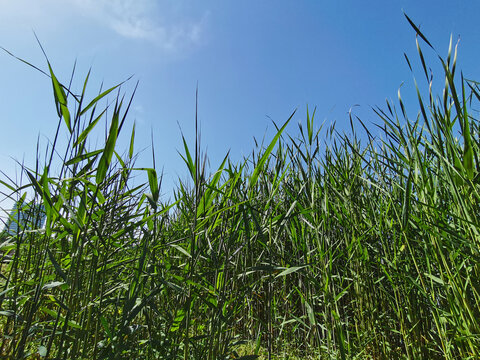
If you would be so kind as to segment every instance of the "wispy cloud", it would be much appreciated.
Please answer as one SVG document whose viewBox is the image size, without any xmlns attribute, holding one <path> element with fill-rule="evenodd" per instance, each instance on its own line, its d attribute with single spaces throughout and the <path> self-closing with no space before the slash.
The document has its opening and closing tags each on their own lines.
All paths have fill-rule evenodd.
<svg viewBox="0 0 480 360">
<path fill-rule="evenodd" d="M 192 20 L 181 19 L 181 16 L 175 16 L 172 6 L 169 6 L 168 1 L 148 0 L 68 0 L 77 7 L 83 16 L 93 19 L 101 26 L 105 26 L 116 32 L 119 35 L 126 38 L 149 41 L 161 47 L 166 50 L 174 50 L 188 42 L 191 45 L 197 44 L 201 40 L 201 36 L 205 23 L 207 15 L 203 14 L 200 19 Z"/>
<path fill-rule="evenodd" d="M 173 52 L 201 44 L 208 16 L 208 11 L 187 14 L 188 8 L 186 2 L 179 0 L 44 0 L 0 0 L 0 27 L 10 28 L 21 26 L 38 30 L 45 26 L 49 26 L 53 24 L 57 27 L 69 26 L 73 27 L 78 26 L 77 21 L 84 19 L 99 29 L 106 29 L 124 38 L 141 41 L 146 41 L 164 51 Z"/>
</svg>

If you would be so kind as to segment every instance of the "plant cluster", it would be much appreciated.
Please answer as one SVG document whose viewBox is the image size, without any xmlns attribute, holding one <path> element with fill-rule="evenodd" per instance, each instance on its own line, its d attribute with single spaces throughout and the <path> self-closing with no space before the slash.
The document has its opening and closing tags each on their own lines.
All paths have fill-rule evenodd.
<svg viewBox="0 0 480 360">
<path fill-rule="evenodd" d="M 8 358 L 100 359 L 254 359 L 265 351 L 268 358 L 292 348 L 300 357 L 315 353 L 318 358 L 401 359 L 472 359 L 480 357 L 479 178 L 480 122 L 471 115 L 480 98 L 479 82 L 456 79 L 456 48 L 441 60 L 446 80 L 442 96 L 435 98 L 421 48 L 417 48 L 430 89 L 424 98 L 417 86 L 419 113 L 415 119 L 410 119 L 399 96 L 400 113 L 389 102 L 385 111 L 377 107 L 382 137 L 375 137 L 360 119 L 350 118 L 352 135 L 338 135 L 333 127 L 316 130 L 315 113 L 308 112 L 296 138 L 284 132 L 289 120 L 280 127 L 270 143 L 257 145 L 251 156 L 235 165 L 227 155 L 217 170 L 208 175 L 198 139 L 192 148 L 183 137 L 184 151 L 181 156 L 189 171 L 190 181 L 179 182 L 171 202 L 160 200 L 161 178 L 155 168 L 136 168 L 134 150 L 135 127 L 131 131 L 129 148 L 123 156 L 115 149 L 131 103 L 118 94 L 114 102 L 101 111 L 97 105 L 120 86 L 103 91 L 91 101 L 85 100 L 88 75 L 79 96 L 59 82 L 48 62 L 59 119 L 58 127 L 66 126 L 69 136 L 59 172 L 54 176 L 51 164 L 56 152 L 57 135 L 44 165 L 23 169 L 28 181 L 25 186 L 4 180 L 9 197 L 21 196 L 28 187 L 34 191 L 34 201 L 45 206 L 46 228 L 21 232 L 3 237 L 0 300 L 0 355 Z M 108 125 L 104 148 L 90 149 L 88 140 L 94 128 L 104 119 Z M 130 179 L 135 171 L 147 172 L 148 184 L 133 187 Z M 412 22 L 418 38 L 432 46 Z M 358 136 L 358 127 L 365 129 L 366 137 Z"/>
</svg>

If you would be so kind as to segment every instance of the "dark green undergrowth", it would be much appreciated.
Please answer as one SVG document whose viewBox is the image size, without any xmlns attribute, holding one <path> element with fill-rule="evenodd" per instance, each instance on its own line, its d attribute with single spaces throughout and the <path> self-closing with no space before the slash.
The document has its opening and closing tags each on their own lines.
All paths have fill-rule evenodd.
<svg viewBox="0 0 480 360">
<path fill-rule="evenodd" d="M 45 206 L 46 222 L 44 229 L 4 233 L 1 240 L 0 319 L 0 356 L 15 359 L 268 359 L 476 359 L 480 357 L 479 190 L 480 122 L 473 115 L 480 99 L 479 83 L 456 76 L 456 50 L 451 47 L 446 59 L 440 59 L 445 78 L 443 94 L 436 98 L 429 86 L 432 80 L 419 45 L 419 56 L 427 81 L 426 92 L 418 88 L 418 116 L 409 118 L 400 97 L 397 108 L 389 102 L 385 109 L 377 108 L 379 137 L 359 119 L 351 118 L 351 134 L 347 136 L 317 125 L 314 113 L 308 111 L 295 136 L 285 132 L 288 121 L 280 127 L 271 142 L 256 146 L 251 156 L 236 164 L 227 156 L 217 169 L 208 173 L 198 140 L 190 146 L 184 138 L 182 155 L 191 179 L 179 182 L 169 203 L 160 200 L 161 177 L 154 168 L 135 168 L 134 129 L 126 119 L 132 99 L 122 97 L 118 86 L 100 93 L 91 100 L 86 99 L 88 75 L 79 95 L 57 80 L 49 64 L 60 128 L 66 127 L 66 149 L 58 150 L 56 134 L 48 156 L 31 168 L 24 166 L 24 184 L 2 179 L 6 197 L 16 201 L 30 193 L 34 202 Z M 91 136 L 101 123 L 108 128 L 103 148 L 91 148 Z M 131 143 L 126 150 L 117 150 L 117 137 L 126 130 Z M 147 184 L 132 186 L 135 173 L 146 173 Z M 100 102 L 117 93 L 113 101 L 100 110 Z M 413 24 L 419 42 L 430 44 Z"/>
</svg>

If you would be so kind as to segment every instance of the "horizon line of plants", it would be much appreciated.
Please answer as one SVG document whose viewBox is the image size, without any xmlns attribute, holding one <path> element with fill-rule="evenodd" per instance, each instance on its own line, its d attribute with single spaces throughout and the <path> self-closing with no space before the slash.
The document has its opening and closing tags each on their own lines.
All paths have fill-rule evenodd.
<svg viewBox="0 0 480 360">
<path fill-rule="evenodd" d="M 425 97 L 416 85 L 419 111 L 414 119 L 409 117 L 399 92 L 399 113 L 393 104 L 374 109 L 380 120 L 381 139 L 361 119 L 350 116 L 352 135 L 338 134 L 332 126 L 323 131 L 307 108 L 305 125 L 300 124 L 298 137 L 284 132 L 294 112 L 268 144 L 260 143 L 249 158 L 234 164 L 227 154 L 215 172 L 207 173 L 207 157 L 202 152 L 195 120 L 196 143 L 191 147 L 182 135 L 184 150 L 180 155 L 188 169 L 190 181 L 179 181 L 172 202 L 160 201 L 161 177 L 155 168 L 135 168 L 135 125 L 131 128 L 129 148 L 123 155 L 116 146 L 133 99 L 120 94 L 120 84 L 86 100 L 89 72 L 78 95 L 69 87 L 58 81 L 47 58 L 59 121 L 54 140 L 43 163 L 38 155 L 35 168 L 22 167 L 27 182 L 18 184 L 6 177 L 0 181 L 6 189 L 5 195 L 14 201 L 25 200 L 27 190 L 35 192 L 33 202 L 45 206 L 45 229 L 23 229 L 0 236 L 0 357 L 16 359 L 246 359 L 315 356 L 320 359 L 475 359 L 480 356 L 479 191 L 480 122 L 473 115 L 480 100 L 479 82 L 456 77 L 457 47 L 450 46 L 446 60 L 439 56 L 446 82 L 441 97 L 432 93 L 433 76 L 428 70 L 419 41 L 435 50 L 415 24 L 407 17 L 417 36 L 417 49 L 428 89 Z M 92 134 L 103 121 L 107 129 L 103 148 L 90 148 Z M 148 184 L 132 185 L 132 173 L 139 171 L 147 173 Z M 67 128 L 67 144 L 60 154 L 57 143 L 62 126 Z M 99 103 L 117 91 L 114 101 L 101 109 Z M 54 172 L 51 165 L 60 158 L 61 168 Z"/>
</svg>

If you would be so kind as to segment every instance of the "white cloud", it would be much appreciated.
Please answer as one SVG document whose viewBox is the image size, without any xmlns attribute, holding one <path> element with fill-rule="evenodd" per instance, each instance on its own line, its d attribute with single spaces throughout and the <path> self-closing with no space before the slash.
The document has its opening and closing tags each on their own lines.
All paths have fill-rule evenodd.
<svg viewBox="0 0 480 360">
<path fill-rule="evenodd" d="M 206 15 L 195 21 L 186 21 L 180 16 L 175 16 L 172 6 L 169 5 L 169 1 L 141 0 L 68 0 L 77 7 L 83 16 L 93 19 L 101 26 L 108 27 L 122 37 L 149 41 L 159 46 L 165 50 L 174 51 L 187 43 L 191 44 L 196 44 L 200 41 L 202 32 L 205 24 Z"/>
<path fill-rule="evenodd" d="M 73 29 L 80 19 L 88 20 L 92 25 L 107 29 L 124 38 L 148 42 L 165 51 L 173 52 L 199 44 L 202 40 L 202 36 L 206 23 L 208 12 L 198 15 L 186 16 L 187 5 L 177 0 L 41 0 L 0 0 L 0 27 L 12 28 L 21 25 L 26 28 L 39 30 L 47 26 L 54 26 L 58 29 L 66 26 Z"/>
</svg>

